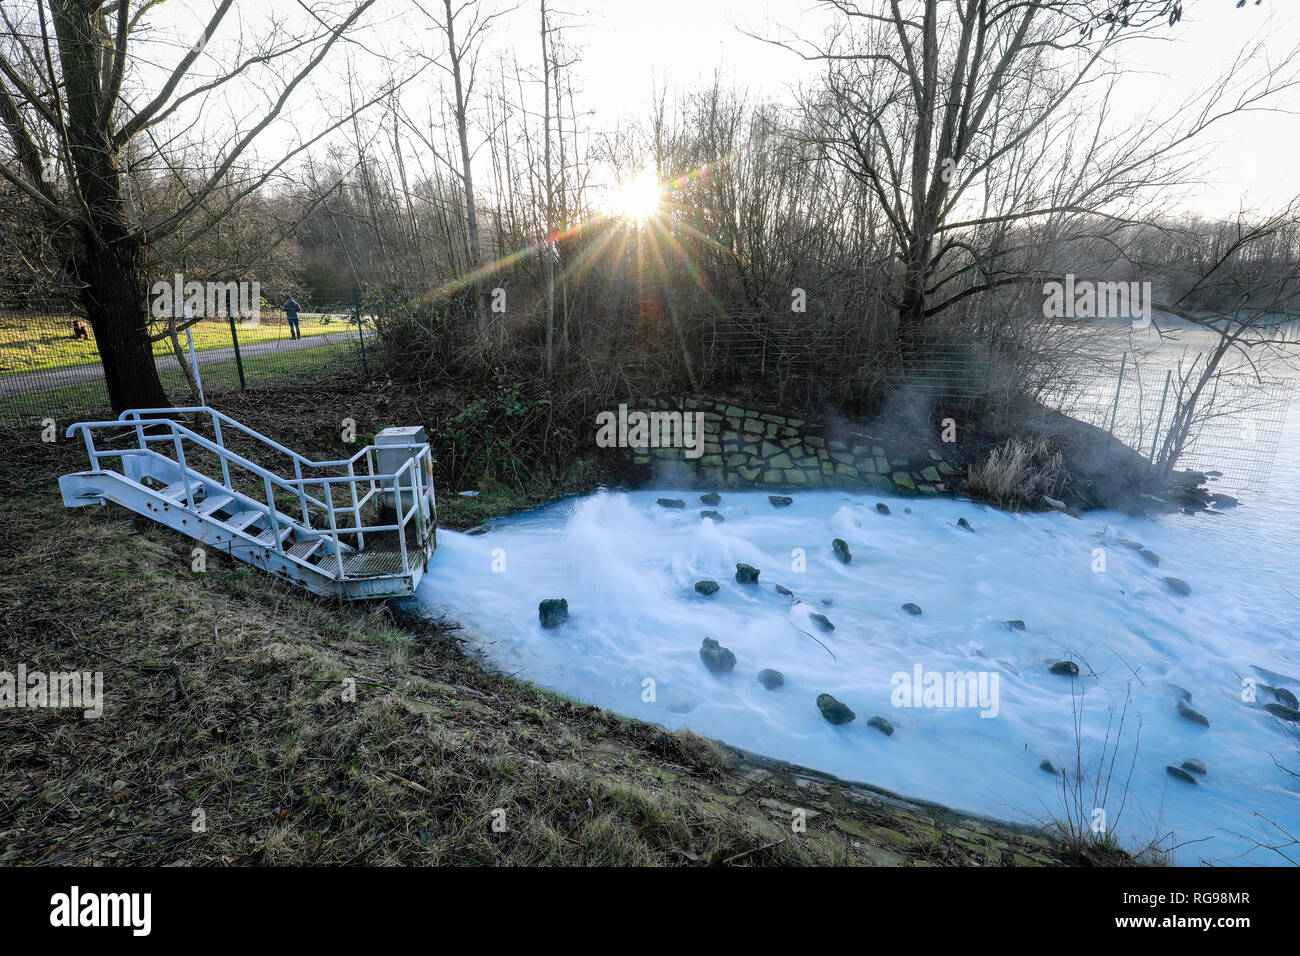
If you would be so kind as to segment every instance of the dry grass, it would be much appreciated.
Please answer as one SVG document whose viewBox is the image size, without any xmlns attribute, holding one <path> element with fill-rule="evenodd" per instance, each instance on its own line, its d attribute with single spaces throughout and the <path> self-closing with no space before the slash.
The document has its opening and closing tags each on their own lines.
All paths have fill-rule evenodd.
<svg viewBox="0 0 1300 956">
<path fill-rule="evenodd" d="M 1027 441 L 1019 439 L 1009 439 L 1002 445 L 992 450 L 985 462 L 969 468 L 966 486 L 971 495 L 989 500 L 1002 507 L 1014 510 L 1038 503 L 1044 495 L 1059 496 L 1064 474 L 1062 453 L 1053 450 L 1047 441 Z"/>
</svg>

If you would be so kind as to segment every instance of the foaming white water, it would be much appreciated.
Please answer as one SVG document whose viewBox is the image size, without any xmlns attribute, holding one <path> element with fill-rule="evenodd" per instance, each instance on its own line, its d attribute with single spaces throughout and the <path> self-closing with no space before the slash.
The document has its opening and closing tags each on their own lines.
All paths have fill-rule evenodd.
<svg viewBox="0 0 1300 956">
<path fill-rule="evenodd" d="M 1083 707 L 1083 760 L 1095 766 L 1132 690 L 1108 808 L 1113 824 L 1135 742 L 1138 755 L 1118 831 L 1128 840 L 1170 831 L 1181 844 L 1176 861 L 1275 862 L 1249 842 L 1276 838 L 1252 811 L 1300 832 L 1300 787 L 1273 759 L 1300 771 L 1295 734 L 1260 706 L 1242 700 L 1243 676 L 1300 690 L 1295 539 L 1297 461 L 1289 459 L 1275 469 L 1276 498 L 1254 499 L 1229 514 L 1130 519 L 1116 514 L 1015 516 L 956 501 L 822 492 L 794 494 L 794 505 L 777 510 L 762 493 L 723 493 L 723 524 L 699 517 L 698 492 L 599 493 L 498 522 L 481 537 L 441 531 L 439 550 L 415 598 L 422 610 L 465 622 L 497 667 L 580 699 L 671 727 L 687 726 L 740 747 L 965 810 L 1023 821 L 1061 813 L 1059 779 L 1038 768 L 1042 759 L 1074 771 L 1074 710 Z M 981 717 L 979 707 L 894 707 L 891 678 L 919 667 L 928 672 L 989 672 L 997 675 L 996 716 Z M 734 672 L 715 676 L 698 656 L 704 637 L 714 637 L 738 657 Z M 568 598 L 571 620 L 552 631 L 540 627 L 536 605 L 551 596 Z M 857 720 L 838 728 L 824 721 L 814 701 L 828 692 L 857 712 Z M 1178 715 L 1172 683 L 1192 692 L 1191 706 L 1211 721 L 1208 730 Z M 1165 772 L 1192 757 L 1210 770 L 1194 787 Z M 1084 675 L 1074 682 L 1047 669 L 1065 657 L 1078 661 Z M 757 588 L 734 581 L 737 561 L 762 570 Z M 1157 568 L 1114 538 L 1136 539 L 1162 558 Z M 755 677 L 764 667 L 782 671 L 786 684 L 770 692 Z M 854 560 L 842 565 L 831 551 L 834 536 L 849 543 Z M 1189 583 L 1191 596 L 1177 597 L 1161 580 L 1169 574 Z M 692 588 L 701 578 L 717 581 L 722 590 L 706 598 Z M 877 714 L 897 728 L 891 738 L 866 725 Z M 664 495 L 687 500 L 684 512 L 655 504 Z M 826 633 L 808 615 L 825 613 L 836 629 Z M 1106 571 L 1094 571 L 1097 547 L 1105 548 Z M 919 617 L 900 610 L 907 601 L 924 609 Z M 1003 627 L 1008 619 L 1024 620 L 1025 632 Z M 1294 426 L 1283 447 L 1296 448 Z M 975 533 L 955 526 L 965 516 Z"/>
</svg>

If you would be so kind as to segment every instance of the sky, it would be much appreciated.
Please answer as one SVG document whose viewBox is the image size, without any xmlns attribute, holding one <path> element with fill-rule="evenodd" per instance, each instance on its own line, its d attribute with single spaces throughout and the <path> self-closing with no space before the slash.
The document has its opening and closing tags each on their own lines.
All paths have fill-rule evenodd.
<svg viewBox="0 0 1300 956">
<path fill-rule="evenodd" d="M 791 101 L 793 87 L 814 77 L 819 68 L 790 53 L 745 35 L 744 30 L 770 36 L 792 31 L 816 37 L 827 22 L 827 12 L 812 0 L 552 0 L 553 21 L 564 26 L 566 40 L 582 57 L 573 68 L 579 104 L 596 128 L 612 130 L 632 118 L 648 116 L 652 89 L 683 90 L 712 81 L 715 72 L 759 101 Z M 1126 61 L 1132 70 L 1120 86 L 1118 122 L 1142 136 L 1146 111 L 1168 112 L 1229 63 L 1237 50 L 1262 37 L 1272 58 L 1300 43 L 1300 4 L 1292 0 L 1269 0 L 1237 9 L 1235 0 L 1186 0 L 1184 21 L 1157 41 L 1133 45 Z M 1183 208 L 1209 216 L 1231 216 L 1241 204 L 1258 210 L 1274 208 L 1296 194 L 1294 170 L 1300 150 L 1300 94 L 1287 98 L 1294 112 L 1259 112 L 1227 121 L 1206 138 L 1205 183 L 1181 198 Z M 381 0 L 356 46 L 347 51 L 363 74 L 378 82 L 368 51 L 392 53 L 410 64 L 412 53 L 441 51 L 438 39 L 409 0 Z M 486 8 L 507 11 L 495 24 L 483 56 L 487 65 L 499 54 L 529 67 L 539 61 L 538 1 L 485 0 Z M 334 56 L 330 71 L 316 73 L 313 88 L 297 98 L 291 118 L 262 143 L 263 150 L 320 120 L 322 106 L 341 96 L 344 56 Z M 191 36 L 212 6 L 212 0 L 192 0 L 184 4 L 164 4 L 164 30 Z M 289 0 L 240 0 L 240 15 L 251 34 L 270 16 L 300 17 L 298 4 Z M 219 39 L 209 47 L 214 61 L 222 56 Z M 240 109 L 253 102 L 237 95 L 231 101 Z M 416 98 L 427 94 L 427 87 L 409 91 Z M 424 0 L 440 9 L 440 0 Z M 167 63 L 167 50 L 156 57 Z"/>
</svg>

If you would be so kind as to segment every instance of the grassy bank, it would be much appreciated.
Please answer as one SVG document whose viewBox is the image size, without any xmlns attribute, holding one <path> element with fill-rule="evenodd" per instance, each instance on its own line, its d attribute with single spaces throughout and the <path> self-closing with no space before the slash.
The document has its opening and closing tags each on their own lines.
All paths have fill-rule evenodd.
<svg viewBox="0 0 1300 956">
<path fill-rule="evenodd" d="M 0 710 L 0 864 L 84 863 L 228 865 L 272 864 L 1051 865 L 1065 861 L 1063 850 L 1045 838 L 743 754 L 703 738 L 632 721 L 485 669 L 459 640 L 454 625 L 405 620 L 384 607 L 345 605 L 316 598 L 210 551 L 205 574 L 192 571 L 192 542 L 114 508 L 63 509 L 56 475 L 85 467 L 76 443 L 44 445 L 11 433 L 12 454 L 0 468 L 0 618 L 6 651 L 1 670 L 102 670 L 106 706 L 101 720 L 70 710 Z M 280 422 L 274 437 L 311 453 L 334 448 L 339 405 L 347 403 L 359 426 L 408 420 L 367 393 L 316 402 L 316 417 L 296 408 L 295 393 L 246 396 L 237 417 Z M 444 522 L 465 526 L 508 509 L 584 488 L 600 474 L 595 464 L 579 462 L 564 475 L 531 475 L 522 488 L 504 479 L 473 500 L 444 494 Z M 804 811 L 806 831 L 791 829 L 796 810 Z"/>
</svg>

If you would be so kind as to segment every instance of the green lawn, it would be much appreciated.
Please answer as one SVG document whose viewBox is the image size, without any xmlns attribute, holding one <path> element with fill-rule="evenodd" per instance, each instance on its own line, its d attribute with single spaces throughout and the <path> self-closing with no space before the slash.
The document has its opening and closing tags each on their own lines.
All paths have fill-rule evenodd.
<svg viewBox="0 0 1300 956">
<path fill-rule="evenodd" d="M 356 371 L 361 368 L 360 350 L 353 344 L 345 342 L 246 357 L 244 361 L 245 376 L 248 387 L 327 379 L 330 375 Z M 0 396 L 0 422 L 33 424 L 47 417 L 53 418 L 63 426 L 74 417 L 84 417 L 84 413 L 98 413 L 109 417 L 107 395 L 102 378 L 93 381 L 10 396 Z M 206 396 L 239 389 L 238 365 L 232 360 L 199 366 Z M 173 400 L 184 404 L 188 403 L 187 385 L 180 369 L 160 372 L 160 379 Z"/>
<path fill-rule="evenodd" d="M 21 317 L 0 317 L 0 376 L 97 364 L 100 360 L 92 329 L 86 341 L 72 338 L 72 316 L 42 315 Z M 240 346 L 289 338 L 288 325 L 282 315 L 277 314 L 256 320 L 236 320 Z M 305 314 L 300 315 L 300 331 L 304 337 L 332 333 L 349 333 L 355 336 L 355 328 L 348 314 Z M 210 319 L 191 326 L 196 350 L 231 347 L 232 339 L 228 319 Z M 173 350 L 169 338 L 153 342 L 154 355 L 171 355 Z M 180 334 L 182 348 L 186 347 L 185 335 Z"/>
</svg>

